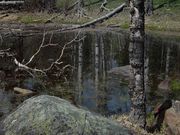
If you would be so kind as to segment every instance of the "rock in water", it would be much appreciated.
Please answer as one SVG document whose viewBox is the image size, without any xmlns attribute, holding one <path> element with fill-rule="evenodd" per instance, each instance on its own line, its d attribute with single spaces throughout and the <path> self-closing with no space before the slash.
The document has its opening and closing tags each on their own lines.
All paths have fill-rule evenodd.
<svg viewBox="0 0 180 135">
<path fill-rule="evenodd" d="M 5 133 L 7 135 L 41 135 L 39 134 L 46 135 L 128 135 L 130 134 L 129 130 L 118 124 L 106 118 L 97 115 L 85 110 L 76 107 L 69 102 L 60 98 L 52 96 L 42 95 L 43 96 L 34 97 L 29 99 L 25 101 L 20 105 L 16 111 L 11 114 L 3 121 Z"/>
</svg>

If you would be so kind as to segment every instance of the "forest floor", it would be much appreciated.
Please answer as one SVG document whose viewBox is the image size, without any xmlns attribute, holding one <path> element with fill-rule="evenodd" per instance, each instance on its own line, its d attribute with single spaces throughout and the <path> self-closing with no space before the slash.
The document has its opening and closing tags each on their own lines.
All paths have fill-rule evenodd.
<svg viewBox="0 0 180 135">
<path fill-rule="evenodd" d="M 35 24 L 43 24 L 48 21 L 47 20 L 52 18 L 55 17 L 52 21 L 53 23 L 57 25 L 66 24 L 82 24 L 84 23 L 100 17 L 108 13 L 108 11 L 100 12 L 100 7 L 101 3 L 98 3 L 87 7 L 85 7 L 84 11 L 87 15 L 85 18 L 85 16 L 80 18 L 79 19 L 74 10 L 70 11 L 68 15 L 65 16 L 63 13 L 56 13 L 50 14 L 46 12 L 15 12 L 4 14 L 2 14 L 6 12 L 4 11 L 0 11 L 0 23 L 4 23 Z M 164 31 L 162 32 L 168 31 L 165 33 L 175 33 L 175 35 L 178 35 L 180 31 L 180 2 L 176 1 L 175 4 L 172 4 L 168 6 L 166 4 L 165 6 L 154 11 L 153 15 L 145 17 L 145 26 L 146 30 L 159 31 Z M 125 8 L 122 12 L 102 23 L 96 25 L 99 27 L 119 27 L 124 29 L 128 29 L 129 27 L 130 21 L 129 8 Z M 121 5 L 121 2 L 117 0 L 113 0 L 108 3 L 107 8 L 111 10 L 112 10 L 119 5 Z M 156 7 L 160 4 L 162 0 L 158 0 L 159 2 L 154 5 Z"/>
</svg>

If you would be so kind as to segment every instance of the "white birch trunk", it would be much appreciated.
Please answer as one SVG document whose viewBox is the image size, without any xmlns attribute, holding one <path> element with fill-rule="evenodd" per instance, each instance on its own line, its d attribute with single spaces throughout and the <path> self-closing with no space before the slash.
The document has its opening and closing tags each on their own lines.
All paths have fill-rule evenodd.
<svg viewBox="0 0 180 135">
<path fill-rule="evenodd" d="M 130 35 L 129 55 L 131 69 L 130 88 L 130 94 L 132 106 L 131 108 L 130 117 L 131 121 L 140 126 L 141 127 L 145 128 L 146 122 L 146 112 L 145 95 L 144 76 L 144 29 L 144 0 L 130 0 L 130 12 L 131 16 Z"/>
</svg>

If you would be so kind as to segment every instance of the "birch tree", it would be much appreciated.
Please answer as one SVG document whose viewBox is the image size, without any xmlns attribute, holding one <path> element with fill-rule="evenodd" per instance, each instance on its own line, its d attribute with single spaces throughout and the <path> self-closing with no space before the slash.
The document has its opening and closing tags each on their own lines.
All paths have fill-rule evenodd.
<svg viewBox="0 0 180 135">
<path fill-rule="evenodd" d="M 132 105 L 130 115 L 130 120 L 134 123 L 139 125 L 139 126 L 144 128 L 146 124 L 146 113 L 145 96 L 144 77 L 144 30 L 144 0 L 130 0 L 130 13 L 131 17 L 130 34 L 129 56 L 129 57 L 131 68 L 131 74 L 130 83 L 129 88 L 130 86 L 130 91 L 129 91 L 131 99 Z"/>
</svg>

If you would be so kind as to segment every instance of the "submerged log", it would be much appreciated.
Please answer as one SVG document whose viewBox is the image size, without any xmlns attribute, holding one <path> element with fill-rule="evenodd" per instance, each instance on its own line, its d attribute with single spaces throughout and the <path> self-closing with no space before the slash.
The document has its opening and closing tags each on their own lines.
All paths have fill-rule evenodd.
<svg viewBox="0 0 180 135">
<path fill-rule="evenodd" d="M 14 89 L 15 92 L 23 96 L 33 95 L 37 94 L 36 93 L 32 91 L 27 89 L 24 89 L 16 87 Z"/>
<path fill-rule="evenodd" d="M 4 10 L 15 9 L 19 10 L 23 8 L 24 4 L 24 1 L 0 1 L 0 10 Z"/>
</svg>

